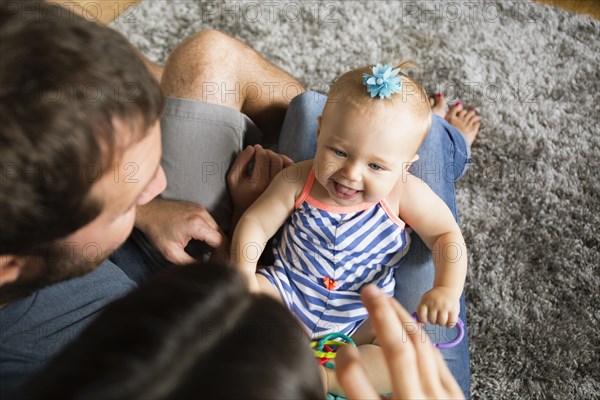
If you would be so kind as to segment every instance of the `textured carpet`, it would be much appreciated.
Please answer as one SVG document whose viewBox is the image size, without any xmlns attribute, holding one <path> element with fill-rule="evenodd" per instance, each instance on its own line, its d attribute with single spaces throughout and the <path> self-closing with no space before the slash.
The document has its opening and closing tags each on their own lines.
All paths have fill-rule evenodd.
<svg viewBox="0 0 600 400">
<path fill-rule="evenodd" d="M 314 88 L 323 88 L 339 73 L 355 66 L 401 58 L 412 58 L 423 68 L 418 75 L 430 93 L 443 92 L 450 98 L 477 107 L 483 118 L 483 129 L 474 150 L 475 164 L 458 185 L 458 205 L 469 250 L 470 265 L 466 289 L 472 361 L 472 396 L 481 399 L 597 398 L 600 391 L 600 278 L 599 274 L 600 176 L 600 23 L 594 19 L 527 2 L 409 2 L 387 1 L 304 2 L 256 1 L 239 2 L 161 1 L 147 0 L 112 24 L 152 59 L 162 63 L 171 49 L 183 38 L 202 28 L 218 28 L 252 45 L 268 59 Z"/>
</svg>

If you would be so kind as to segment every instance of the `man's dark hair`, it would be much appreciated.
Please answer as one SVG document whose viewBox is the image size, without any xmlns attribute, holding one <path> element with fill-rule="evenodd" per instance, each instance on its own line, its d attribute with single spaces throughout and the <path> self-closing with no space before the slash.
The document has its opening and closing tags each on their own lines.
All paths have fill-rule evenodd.
<svg viewBox="0 0 600 400">
<path fill-rule="evenodd" d="M 251 295 L 246 289 L 242 276 L 234 268 L 213 264 L 197 264 L 169 270 L 153 277 L 132 293 L 108 306 L 94 322 L 35 378 L 30 381 L 22 395 L 23 399 L 44 399 L 48 398 L 97 400 L 126 399 L 194 399 L 198 398 L 265 399 L 323 399 L 325 395 L 316 360 L 310 350 L 308 338 L 297 321 L 283 305 L 268 297 Z"/>
<path fill-rule="evenodd" d="M 130 145 L 142 139 L 161 114 L 164 100 L 158 84 L 124 37 L 115 31 L 75 15 L 61 7 L 40 2 L 13 2 L 0 3 L 0 222 L 0 254 L 26 255 L 75 231 L 92 220 L 101 212 L 103 204 L 91 195 L 91 188 L 111 167 L 117 156 Z M 113 119 L 119 119 L 132 128 L 133 134 L 128 137 L 116 137 Z"/>
</svg>

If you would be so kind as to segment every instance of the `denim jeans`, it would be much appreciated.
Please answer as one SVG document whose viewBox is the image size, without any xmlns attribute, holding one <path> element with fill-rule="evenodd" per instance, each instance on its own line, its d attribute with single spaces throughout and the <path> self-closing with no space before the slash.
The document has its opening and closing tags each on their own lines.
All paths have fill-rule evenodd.
<svg viewBox="0 0 600 400">
<path fill-rule="evenodd" d="M 427 183 L 431 188 L 448 206 L 457 220 L 454 182 L 464 175 L 470 163 L 470 149 L 461 133 L 437 115 L 433 115 L 431 127 L 418 152 L 420 159 L 411 166 L 410 172 Z M 318 121 L 317 117 L 321 115 L 327 97 L 318 93 L 309 91 L 298 96 L 293 99 L 287 112 L 279 139 L 278 152 L 286 155 L 296 162 L 313 158 L 316 150 Z M 431 289 L 435 272 L 431 252 L 414 232 L 409 251 L 401 261 L 395 273 L 396 284 L 395 297 L 409 312 L 415 311 L 423 294 Z M 460 300 L 461 307 L 459 316 L 465 324 L 465 337 L 458 346 L 442 351 L 445 361 L 468 399 L 470 389 L 470 373 L 468 339 L 466 332 L 466 318 L 464 292 Z M 456 336 L 455 330 L 427 325 L 426 330 L 434 342 L 448 342 Z"/>
</svg>

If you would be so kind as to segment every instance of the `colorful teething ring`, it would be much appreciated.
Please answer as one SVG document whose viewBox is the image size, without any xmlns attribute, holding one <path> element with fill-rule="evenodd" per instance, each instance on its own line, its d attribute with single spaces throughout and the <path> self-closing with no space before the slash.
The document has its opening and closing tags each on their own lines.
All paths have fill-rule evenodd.
<svg viewBox="0 0 600 400">
<path fill-rule="evenodd" d="M 317 341 L 313 341 L 310 345 L 314 352 L 315 357 L 319 358 L 319 363 L 324 366 L 331 369 L 335 369 L 335 365 L 329 361 L 335 359 L 337 347 L 350 344 L 356 346 L 352 339 L 343 333 L 331 333 Z M 341 339 L 345 341 L 343 342 L 335 339 Z"/>
</svg>

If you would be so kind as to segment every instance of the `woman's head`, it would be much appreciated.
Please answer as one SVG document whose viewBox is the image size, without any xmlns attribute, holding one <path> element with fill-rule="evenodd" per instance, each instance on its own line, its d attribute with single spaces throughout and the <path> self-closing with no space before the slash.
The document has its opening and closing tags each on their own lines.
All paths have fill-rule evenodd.
<svg viewBox="0 0 600 400">
<path fill-rule="evenodd" d="M 248 293 L 240 275 L 230 267 L 210 264 L 199 264 L 171 270 L 155 277 L 127 296 L 109 306 L 71 346 L 61 353 L 32 383 L 23 398 L 102 399 L 142 398 L 146 399 L 195 398 L 202 396 L 208 398 L 324 398 L 318 367 L 308 346 L 309 341 L 299 324 L 283 306 L 270 298 L 253 296 Z"/>
<path fill-rule="evenodd" d="M 362 202 L 376 202 L 386 197 L 411 163 L 415 161 L 417 151 L 431 125 L 431 108 L 424 89 L 415 81 L 401 72 L 399 78 L 402 84 L 399 92 L 391 94 L 389 98 L 372 97 L 363 81 L 364 74 L 371 74 L 372 70 L 366 66 L 347 72 L 335 81 L 329 93 L 323 114 L 319 121 L 318 143 L 315 159 L 315 175 L 320 184 L 328 190 L 329 196 L 341 205 L 349 205 Z M 401 63 L 393 68 L 406 68 L 411 64 Z"/>
</svg>

